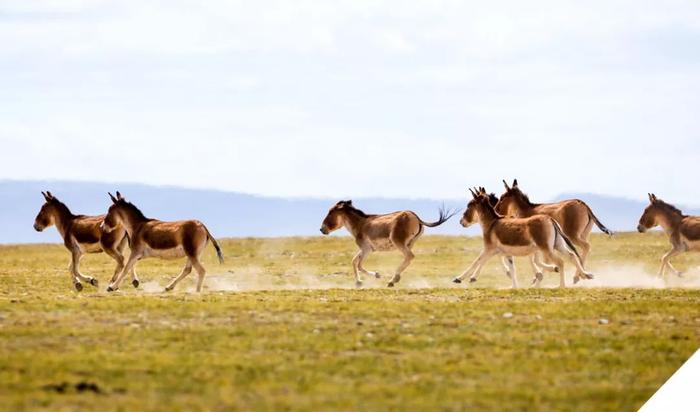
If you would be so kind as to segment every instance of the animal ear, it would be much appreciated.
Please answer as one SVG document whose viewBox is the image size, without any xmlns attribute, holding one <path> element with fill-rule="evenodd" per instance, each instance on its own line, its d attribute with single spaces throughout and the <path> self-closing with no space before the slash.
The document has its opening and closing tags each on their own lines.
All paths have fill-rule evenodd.
<svg viewBox="0 0 700 412">
<path fill-rule="evenodd" d="M 476 194 L 472 189 L 473 188 L 469 188 L 469 190 L 473 197 L 475 198 L 477 197 Z"/>
<path fill-rule="evenodd" d="M 113 196 L 109 191 L 108 194 L 110 197 L 112 201 L 112 202 L 116 204 L 118 201 L 118 199 Z"/>
<path fill-rule="evenodd" d="M 506 190 L 509 191 L 511 189 L 505 180 L 502 180 L 504 184 Z"/>
<path fill-rule="evenodd" d="M 116 196 L 117 200 L 124 200 L 124 198 L 119 191 L 116 191 Z"/>
<path fill-rule="evenodd" d="M 518 187 L 518 183 L 517 179 L 514 179 L 512 186 L 514 188 Z"/>
<path fill-rule="evenodd" d="M 650 196 L 652 202 L 654 202 L 658 200 L 658 199 L 656 195 L 652 193 Z"/>
<path fill-rule="evenodd" d="M 482 194 L 486 194 L 486 189 L 484 187 L 480 187 L 480 193 Z"/>
<path fill-rule="evenodd" d="M 347 200 L 346 203 L 348 206 L 352 206 L 352 200 Z"/>
<path fill-rule="evenodd" d="M 51 197 L 46 193 L 42 191 L 41 193 L 46 201 L 52 200 L 51 199 Z"/>
</svg>

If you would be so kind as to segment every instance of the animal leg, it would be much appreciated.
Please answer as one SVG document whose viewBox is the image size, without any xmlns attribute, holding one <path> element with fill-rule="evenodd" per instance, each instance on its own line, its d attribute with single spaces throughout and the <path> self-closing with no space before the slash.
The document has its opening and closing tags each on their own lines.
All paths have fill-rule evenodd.
<svg viewBox="0 0 700 412">
<path fill-rule="evenodd" d="M 170 291 L 184 278 L 191 273 L 192 269 L 192 263 L 189 257 L 184 267 L 181 272 L 177 277 L 172 280 L 170 284 L 166 286 L 165 291 Z"/>
<path fill-rule="evenodd" d="M 363 266 L 363 264 L 364 260 L 368 257 L 371 252 L 371 249 L 361 249 L 359 253 L 358 252 L 359 257 L 357 262 L 357 266 L 360 272 L 368 276 L 371 276 L 376 278 L 380 278 L 380 276 L 378 272 L 374 272 L 365 270 Z"/>
<path fill-rule="evenodd" d="M 557 236 L 557 241 L 555 245 L 556 250 L 569 256 L 570 259 L 575 266 L 577 270 L 576 274 L 573 280 L 576 284 L 581 278 L 586 279 L 592 279 L 595 277 L 590 273 L 585 270 L 581 261 L 575 251 L 569 247 L 561 236 Z M 563 278 L 564 274 L 560 272 L 560 276 Z"/>
<path fill-rule="evenodd" d="M 659 274 L 660 277 L 664 277 L 665 271 L 665 267 L 668 266 L 678 275 L 680 273 L 671 266 L 670 261 L 671 258 L 681 253 L 680 249 L 678 251 L 675 247 L 665 254 L 663 256 L 661 260 L 662 262 Z"/>
<path fill-rule="evenodd" d="M 404 246 L 397 248 L 403 253 L 404 257 L 403 261 L 396 270 L 395 274 L 389 282 L 387 286 L 392 287 L 400 281 L 401 275 L 404 270 L 408 267 L 415 256 L 410 249 Z"/>
<path fill-rule="evenodd" d="M 196 257 L 192 259 L 194 268 L 197 272 L 198 276 L 197 285 L 197 289 L 196 289 L 198 293 L 201 292 L 203 286 L 203 282 L 206 274 L 206 270 Z"/>
<path fill-rule="evenodd" d="M 585 264 L 585 262 L 590 252 L 591 247 L 589 242 L 585 238 L 580 237 L 571 240 L 578 249 L 580 257 L 580 261 L 582 268 Z M 577 283 L 579 279 L 584 279 L 588 278 L 585 272 L 577 268 L 576 273 L 574 277 L 574 283 Z"/>
<path fill-rule="evenodd" d="M 511 277 L 512 283 L 512 288 L 517 290 L 518 286 L 516 270 L 514 264 L 514 260 L 512 256 L 511 256 L 504 258 L 504 262 L 507 264 L 509 277 Z"/>
<path fill-rule="evenodd" d="M 79 269 L 80 260 L 82 259 L 82 254 L 80 250 L 75 246 L 72 251 L 72 257 L 71 266 L 72 273 L 74 277 L 76 290 L 81 291 L 82 289 L 82 285 L 79 281 L 84 281 L 94 286 L 98 286 L 98 281 L 94 277 L 86 276 L 81 273 Z"/>
<path fill-rule="evenodd" d="M 539 259 L 539 255 L 536 253 L 530 256 L 530 261 L 534 274 L 533 278 L 532 283 L 535 287 L 540 287 L 540 284 L 543 279 L 543 274 L 540 260 Z"/>
<path fill-rule="evenodd" d="M 561 288 L 565 288 L 564 264 L 564 260 L 557 256 L 552 252 L 548 252 L 545 256 L 546 257 L 552 262 L 553 262 L 558 269 L 558 270 L 560 277 L 560 283 L 559 287 Z"/>
<path fill-rule="evenodd" d="M 117 265 L 115 268 L 114 274 L 110 280 L 110 284 L 111 283 L 115 282 L 118 276 L 124 268 L 125 264 L 125 259 L 122 253 L 117 249 L 111 249 L 103 247 L 104 252 L 111 257 L 116 261 Z"/>
<path fill-rule="evenodd" d="M 363 253 L 362 249 L 353 257 L 352 262 L 353 271 L 355 278 L 356 282 L 355 283 L 356 287 L 359 288 L 362 286 L 362 280 L 359 274 L 359 268 L 358 268 L 361 257 Z"/>
<path fill-rule="evenodd" d="M 512 262 L 513 258 L 512 256 L 502 256 L 501 260 L 503 265 L 506 272 L 506 276 L 509 278 L 512 278 L 512 274 L 510 270 L 510 262 Z"/>
<path fill-rule="evenodd" d="M 539 252 L 538 252 L 536 253 L 535 254 L 535 260 L 538 266 L 542 268 L 544 272 L 545 271 L 552 272 L 556 272 L 558 268 L 554 265 L 550 264 L 552 262 L 549 262 L 543 259 Z"/>
<path fill-rule="evenodd" d="M 481 254 L 477 258 L 465 271 L 454 279 L 453 280 L 454 283 L 461 283 L 462 281 L 467 275 L 476 274 L 477 269 L 478 269 L 490 258 L 496 253 L 492 251 L 482 250 Z M 477 277 L 473 275 L 469 278 L 471 282 L 475 282 Z"/>
<path fill-rule="evenodd" d="M 123 279 L 127 273 L 129 273 L 133 270 L 135 265 L 141 257 L 141 253 L 135 253 L 133 249 L 126 264 L 119 275 L 118 275 L 117 279 L 109 284 L 107 290 L 109 292 L 118 290 L 120 284 Z"/>
</svg>

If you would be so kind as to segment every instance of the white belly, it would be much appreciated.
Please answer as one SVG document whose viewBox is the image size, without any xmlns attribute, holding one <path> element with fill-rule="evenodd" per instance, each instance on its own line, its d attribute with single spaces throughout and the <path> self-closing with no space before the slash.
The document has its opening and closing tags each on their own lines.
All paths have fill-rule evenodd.
<svg viewBox="0 0 700 412">
<path fill-rule="evenodd" d="M 168 249 L 157 249 L 147 248 L 144 252 L 144 257 L 158 257 L 167 259 L 171 259 L 180 258 L 185 256 L 184 250 L 182 246 L 177 247 Z"/>
</svg>

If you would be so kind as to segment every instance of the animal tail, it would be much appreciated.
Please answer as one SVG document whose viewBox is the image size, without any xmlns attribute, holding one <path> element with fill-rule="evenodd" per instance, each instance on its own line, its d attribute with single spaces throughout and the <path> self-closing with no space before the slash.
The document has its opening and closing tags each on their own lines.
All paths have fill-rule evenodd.
<svg viewBox="0 0 700 412">
<path fill-rule="evenodd" d="M 445 209 L 444 204 L 439 210 L 439 219 L 434 222 L 426 222 L 418 217 L 421 224 L 428 227 L 436 227 L 444 223 L 460 211 L 458 210 L 450 211 Z"/>
<path fill-rule="evenodd" d="M 205 229 L 209 240 L 211 240 L 214 247 L 216 251 L 218 259 L 220 264 L 224 264 L 224 257 L 221 249 L 218 243 L 214 237 L 211 234 L 206 226 L 204 226 Z"/>
<path fill-rule="evenodd" d="M 613 232 L 602 224 L 599 219 L 595 216 L 591 209 L 587 204 L 586 206 L 588 210 L 589 218 L 593 220 L 593 221 L 600 230 L 606 234 L 610 236 L 613 236 L 614 232 Z"/>
<path fill-rule="evenodd" d="M 568 236 L 565 235 L 561 227 L 557 221 L 553 219 L 551 219 L 555 229 L 555 246 L 557 243 L 557 236 L 560 236 L 564 241 L 569 249 L 576 255 L 579 260 L 581 260 L 581 256 L 573 243 Z"/>
</svg>

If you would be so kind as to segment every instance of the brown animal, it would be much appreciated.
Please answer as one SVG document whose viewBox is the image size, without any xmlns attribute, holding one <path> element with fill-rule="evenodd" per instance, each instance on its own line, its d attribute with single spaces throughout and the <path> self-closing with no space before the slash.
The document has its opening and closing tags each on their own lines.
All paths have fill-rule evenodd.
<svg viewBox="0 0 700 412">
<path fill-rule="evenodd" d="M 124 250 L 128 242 L 124 227 L 117 226 L 111 230 L 102 230 L 101 225 L 105 215 L 95 216 L 74 215 L 67 206 L 48 191 L 45 193 L 41 191 L 45 201 L 34 221 L 34 229 L 40 232 L 54 224 L 63 239 L 65 247 L 70 251 L 71 255 L 69 270 L 74 287 L 79 291 L 83 290 L 82 280 L 94 286 L 98 286 L 98 281 L 93 277 L 82 275 L 79 269 L 80 260 L 85 253 L 99 253 L 104 251 L 118 263 L 112 278 L 113 282 L 124 267 Z M 139 287 L 139 280 L 136 274 L 132 269 L 131 274 L 133 287 Z"/>
<path fill-rule="evenodd" d="M 527 196 L 519 188 L 517 179 L 515 179 L 511 187 L 503 180 L 506 190 L 500 198 L 495 209 L 499 214 L 516 217 L 529 217 L 540 214 L 552 217 L 560 224 L 564 233 L 580 250 L 581 261 L 584 265 L 592 247 L 588 240 L 593 224 L 606 234 L 613 236 L 613 232 L 606 228 L 593 213 L 589 206 L 583 201 L 576 199 L 567 200 L 555 203 L 545 204 L 532 203 Z M 582 272 L 578 270 L 573 280 L 576 284 L 582 277 Z"/>
<path fill-rule="evenodd" d="M 387 287 L 392 287 L 399 282 L 402 273 L 409 265 L 415 256 L 411 250 L 415 242 L 423 234 L 424 226 L 435 227 L 444 223 L 457 212 L 449 213 L 442 208 L 439 213 L 439 219 L 435 222 L 430 223 L 422 221 L 413 211 L 400 211 L 392 213 L 379 215 L 369 215 L 354 207 L 351 200 L 340 201 L 331 207 L 321 226 L 320 230 L 325 236 L 342 227 L 346 228 L 354 238 L 356 243 L 360 249 L 353 259 L 352 262 L 357 288 L 363 284 L 359 272 L 369 276 L 380 277 L 379 273 L 366 271 L 362 265 L 365 258 L 373 251 L 386 251 L 397 249 L 404 255 L 404 259 L 389 282 Z"/>
<path fill-rule="evenodd" d="M 124 275 L 134 267 L 138 260 L 149 257 L 174 258 L 187 257 L 187 261 L 182 271 L 164 290 L 168 291 L 172 290 L 178 282 L 188 275 L 194 266 L 198 274 L 197 292 L 201 291 L 206 271 L 200 262 L 199 258 L 210 239 L 214 247 L 221 264 L 224 260 L 222 252 L 216 240 L 210 233 L 203 223 L 196 220 L 169 222 L 146 218 L 136 206 L 126 200 L 120 193 L 116 192 L 116 197 L 108 193 L 113 203 L 110 207 L 102 225 L 106 229 L 123 226 L 128 234 L 131 241 L 131 253 L 125 267 L 119 276 L 108 287 L 108 292 L 117 290 Z"/>
<path fill-rule="evenodd" d="M 637 228 L 640 233 L 644 233 L 647 230 L 656 226 L 660 226 L 668 236 L 672 247 L 661 259 L 662 263 L 659 272 L 659 276 L 664 276 L 666 266 L 678 276 L 682 273 L 675 269 L 670 262 L 671 258 L 683 252 L 690 251 L 700 251 L 700 217 L 684 215 L 681 210 L 672 205 L 665 202 L 658 198 L 653 194 L 648 194 L 650 203 L 645 209 L 641 217 Z"/>
<path fill-rule="evenodd" d="M 498 254 L 509 256 L 528 256 L 539 253 L 555 264 L 560 275 L 560 287 L 565 287 L 563 260 L 553 252 L 558 251 L 567 254 L 580 272 L 590 280 L 594 276 L 584 270 L 579 255 L 571 241 L 563 232 L 557 221 L 547 215 L 537 215 L 526 218 L 507 218 L 497 213 L 491 204 L 484 188 L 474 190 L 470 189 L 473 199 L 469 202 L 460 222 L 465 228 L 477 222 L 481 224 L 483 235 L 484 249 L 478 257 L 467 270 L 453 280 L 456 283 L 461 283 L 465 276 L 470 275 L 470 281 L 475 282 L 482 267 L 489 258 Z M 511 259 L 505 261 L 512 278 L 516 278 L 514 265 Z M 537 279 L 537 287 L 541 279 Z M 514 287 L 518 287 L 515 280 Z"/>
</svg>

